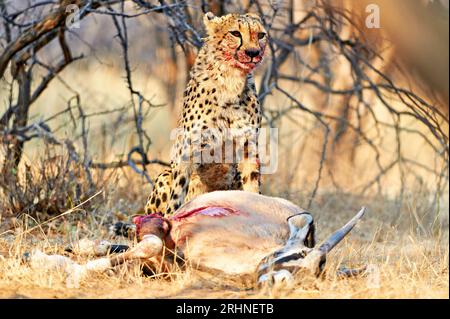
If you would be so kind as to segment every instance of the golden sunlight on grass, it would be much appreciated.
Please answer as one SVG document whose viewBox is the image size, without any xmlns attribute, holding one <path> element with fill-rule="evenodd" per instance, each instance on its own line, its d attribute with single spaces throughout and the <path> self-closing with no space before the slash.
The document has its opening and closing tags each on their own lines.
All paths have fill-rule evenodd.
<svg viewBox="0 0 450 319">
<path fill-rule="evenodd" d="M 397 213 L 413 216 L 410 220 L 401 220 L 395 225 L 390 222 L 397 219 L 392 201 L 386 199 L 355 198 L 351 196 L 329 196 L 321 197 L 314 208 L 317 224 L 318 241 L 323 240 L 328 233 L 337 228 L 351 215 L 352 209 L 365 202 L 370 210 L 348 239 L 329 255 L 324 274 L 318 278 L 298 276 L 296 283 L 289 287 L 273 287 L 253 288 L 237 279 L 217 278 L 205 273 L 201 273 L 190 267 L 185 271 L 174 269 L 164 276 L 145 277 L 141 275 L 139 267 L 133 264 L 124 265 L 110 272 L 88 277 L 78 288 L 67 288 L 64 274 L 60 272 L 38 273 L 20 262 L 23 252 L 38 248 L 48 253 L 63 253 L 64 247 L 70 242 L 72 233 L 93 238 L 107 238 L 107 222 L 94 218 L 75 218 L 76 211 L 64 221 L 57 220 L 27 233 L 27 229 L 36 225 L 30 218 L 17 219 L 14 225 L 2 228 L 0 239 L 0 298 L 223 298 L 420 298 L 449 298 L 449 276 L 448 217 L 442 218 L 434 232 L 423 233 L 427 228 L 426 219 L 408 203 Z M 353 278 L 341 278 L 336 271 L 343 266 L 350 268 L 368 267 L 366 275 Z M 415 220 L 414 215 L 424 223 L 420 226 Z M 82 263 L 85 258 L 71 257 Z"/>
</svg>

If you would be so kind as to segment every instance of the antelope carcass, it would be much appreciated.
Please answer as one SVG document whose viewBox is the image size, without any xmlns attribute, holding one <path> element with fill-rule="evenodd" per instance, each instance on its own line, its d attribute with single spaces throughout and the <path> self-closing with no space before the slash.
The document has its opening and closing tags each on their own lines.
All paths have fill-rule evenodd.
<svg viewBox="0 0 450 319">
<path fill-rule="evenodd" d="M 313 216 L 287 200 L 241 191 L 217 191 L 199 196 L 179 208 L 175 214 L 168 218 L 154 214 L 133 217 L 133 221 L 136 227 L 137 245 L 121 253 L 91 261 L 84 265 L 75 264 L 69 259 L 58 262 L 67 268 L 70 279 L 74 281 L 72 273 L 76 274 L 76 281 L 91 271 L 102 271 L 131 260 L 138 260 L 148 265 L 156 261 L 170 264 L 175 260 L 187 262 L 196 269 L 232 276 L 249 276 L 259 283 L 289 281 L 300 271 L 317 275 L 321 273 L 328 252 L 340 242 L 352 229 L 365 212 L 364 207 L 344 226 L 333 234 L 321 245 L 315 248 Z M 60 258 L 39 253 L 27 256 L 31 266 L 41 260 L 50 265 L 48 258 Z"/>
</svg>

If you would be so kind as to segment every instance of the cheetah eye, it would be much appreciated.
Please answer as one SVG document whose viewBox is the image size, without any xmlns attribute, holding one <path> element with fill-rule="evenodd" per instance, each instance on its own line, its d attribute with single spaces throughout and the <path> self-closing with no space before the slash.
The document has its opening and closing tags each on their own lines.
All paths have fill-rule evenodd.
<svg viewBox="0 0 450 319">
<path fill-rule="evenodd" d="M 258 37 L 259 39 L 263 39 L 266 35 L 267 34 L 263 32 L 259 32 L 261 33 L 258 33 Z"/>
<path fill-rule="evenodd" d="M 241 37 L 241 33 L 238 31 L 230 31 L 231 34 L 236 37 Z"/>
</svg>

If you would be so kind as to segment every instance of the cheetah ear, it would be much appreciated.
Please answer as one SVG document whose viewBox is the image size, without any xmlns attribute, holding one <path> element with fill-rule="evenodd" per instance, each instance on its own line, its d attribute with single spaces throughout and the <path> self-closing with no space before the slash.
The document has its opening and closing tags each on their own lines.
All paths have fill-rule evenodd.
<svg viewBox="0 0 450 319">
<path fill-rule="evenodd" d="M 246 16 L 257 20 L 260 22 L 262 22 L 261 17 L 258 15 L 254 13 L 247 13 Z"/>
<path fill-rule="evenodd" d="M 207 12 L 204 16 L 204 19 L 207 19 L 209 21 L 217 17 L 211 12 Z"/>
<path fill-rule="evenodd" d="M 210 34 L 210 30 L 211 32 L 214 24 L 214 21 L 218 18 L 211 12 L 207 12 L 204 16 L 203 21 L 206 28 L 208 34 Z"/>
</svg>

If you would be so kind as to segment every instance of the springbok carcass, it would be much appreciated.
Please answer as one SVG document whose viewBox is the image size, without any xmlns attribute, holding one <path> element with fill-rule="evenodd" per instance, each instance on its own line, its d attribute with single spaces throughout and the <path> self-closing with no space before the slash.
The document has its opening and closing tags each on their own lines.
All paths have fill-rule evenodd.
<svg viewBox="0 0 450 319">
<path fill-rule="evenodd" d="M 120 253 L 90 261 L 84 265 L 78 265 L 66 257 L 56 255 L 50 256 L 37 252 L 28 255 L 27 260 L 32 267 L 54 267 L 62 267 L 69 274 L 68 281 L 74 284 L 89 273 L 95 271 L 103 271 L 128 261 L 137 260 L 151 268 L 152 264 L 171 263 L 178 260 L 191 265 L 196 269 L 228 276 L 253 278 L 255 283 L 291 281 L 299 272 L 317 275 L 321 273 L 326 260 L 327 253 L 341 241 L 352 229 L 365 213 L 364 207 L 344 226 L 333 234 L 321 245 L 315 247 L 315 228 L 313 218 L 310 214 L 287 200 L 241 191 L 217 191 L 199 196 L 179 208 L 175 214 L 168 219 L 156 214 L 133 217 L 138 243 L 133 247 Z M 118 247 L 102 241 L 98 246 L 88 246 L 99 255 Z"/>
</svg>

